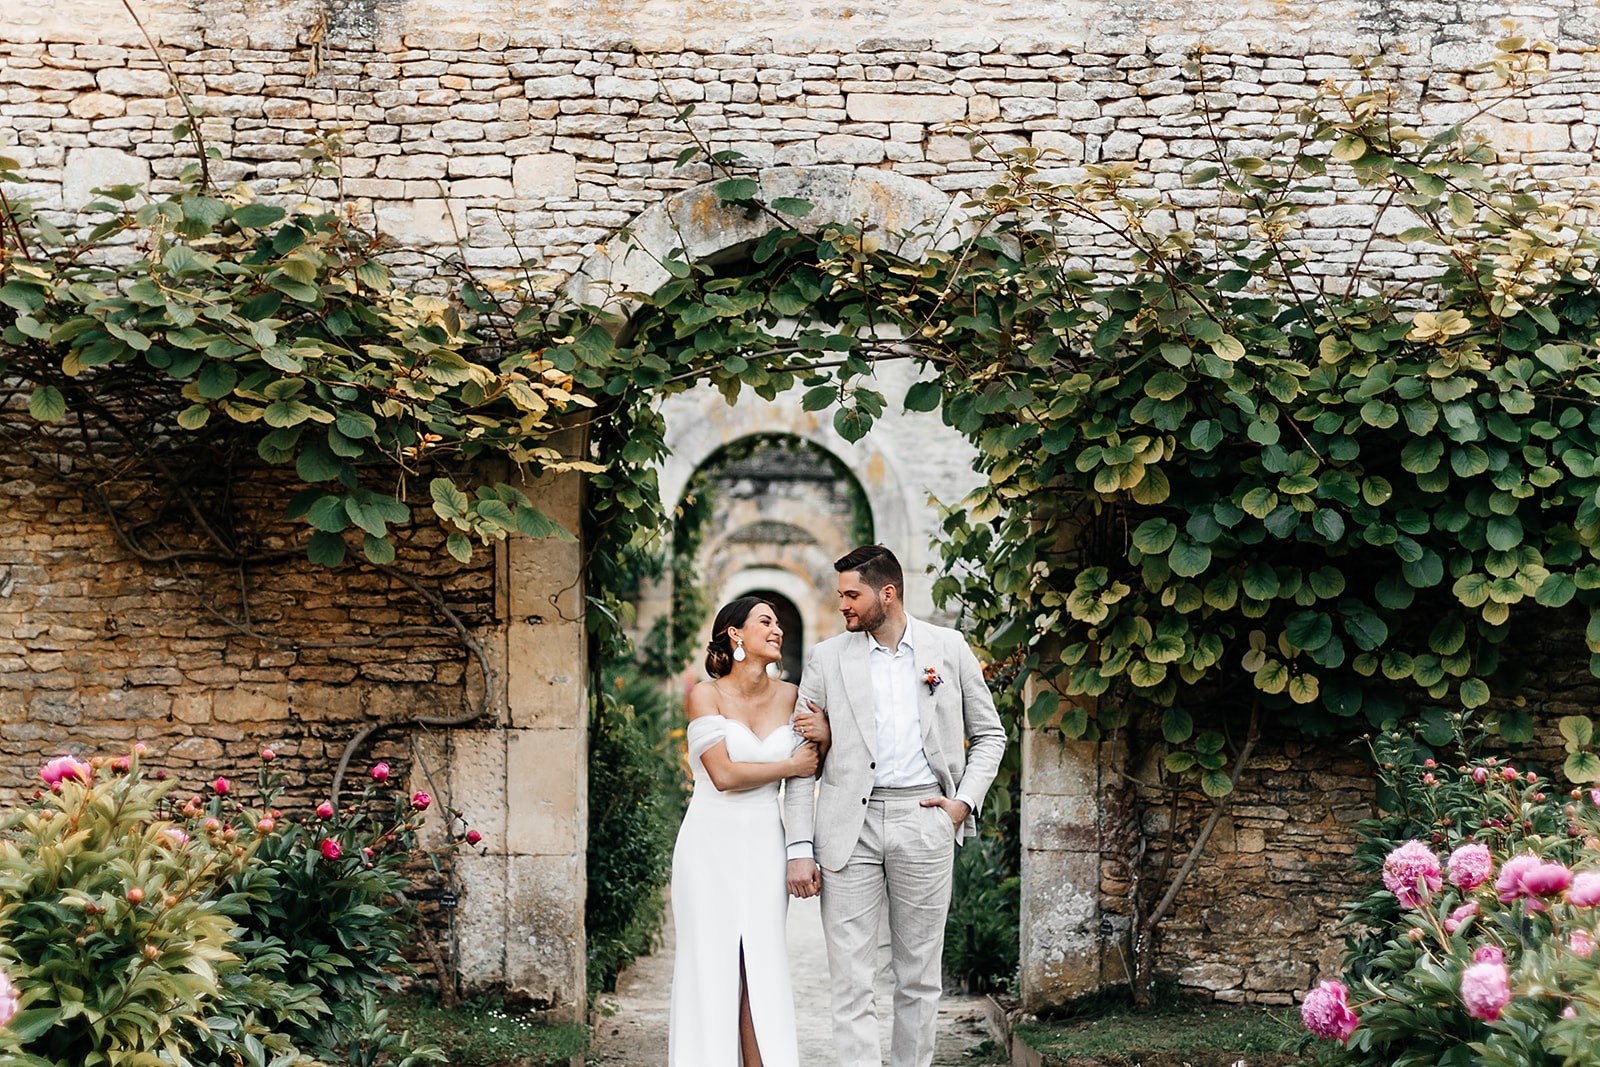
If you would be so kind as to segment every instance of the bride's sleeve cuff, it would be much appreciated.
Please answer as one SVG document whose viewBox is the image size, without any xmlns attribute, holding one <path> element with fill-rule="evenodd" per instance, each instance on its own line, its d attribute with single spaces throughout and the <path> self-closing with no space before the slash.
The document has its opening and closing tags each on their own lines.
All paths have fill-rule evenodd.
<svg viewBox="0 0 1600 1067">
<path fill-rule="evenodd" d="M 790 843 L 787 847 L 787 859 L 792 860 L 808 860 L 814 858 L 813 844 L 809 841 Z"/>
</svg>

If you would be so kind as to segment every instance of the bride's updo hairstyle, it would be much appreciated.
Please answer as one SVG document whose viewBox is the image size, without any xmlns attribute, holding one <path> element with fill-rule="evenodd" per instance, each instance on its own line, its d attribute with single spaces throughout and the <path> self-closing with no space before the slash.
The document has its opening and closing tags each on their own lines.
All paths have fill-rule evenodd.
<svg viewBox="0 0 1600 1067">
<path fill-rule="evenodd" d="M 704 663 L 707 674 L 714 679 L 728 675 L 733 665 L 733 645 L 728 633 L 729 627 L 742 627 L 755 607 L 767 602 L 758 597 L 747 595 L 730 602 L 718 611 L 713 624 L 711 638 Z"/>
</svg>

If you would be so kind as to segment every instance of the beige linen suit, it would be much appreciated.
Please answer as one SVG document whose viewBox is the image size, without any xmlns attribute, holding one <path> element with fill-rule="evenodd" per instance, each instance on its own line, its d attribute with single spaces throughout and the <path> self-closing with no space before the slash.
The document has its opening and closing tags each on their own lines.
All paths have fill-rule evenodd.
<svg viewBox="0 0 1600 1067">
<path fill-rule="evenodd" d="M 887 905 L 895 976 L 892 1067 L 924 1067 L 931 1062 L 938 998 L 942 988 L 940 966 L 956 839 L 977 832 L 970 816 L 958 834 L 941 808 L 919 806 L 916 799 L 874 799 L 877 731 L 870 661 L 874 640 L 857 631 L 818 643 L 810 655 L 800 684 L 799 707 L 812 701 L 828 713 L 833 743 L 819 779 L 790 779 L 785 790 L 784 819 L 788 843 L 811 842 L 822 873 L 822 914 L 829 951 L 835 1037 L 840 1067 L 881 1067 L 872 999 L 880 911 Z M 916 795 L 963 796 L 980 808 L 1002 760 L 1007 737 L 975 656 L 959 632 L 909 618 L 906 639 L 914 649 L 922 745 L 938 787 Z M 939 679 L 937 686 L 923 681 L 930 667 Z"/>
</svg>

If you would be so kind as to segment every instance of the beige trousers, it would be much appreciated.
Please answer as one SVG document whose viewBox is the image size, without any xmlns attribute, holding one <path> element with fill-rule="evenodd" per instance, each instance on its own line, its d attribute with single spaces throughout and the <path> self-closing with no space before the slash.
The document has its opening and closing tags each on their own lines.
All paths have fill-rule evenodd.
<svg viewBox="0 0 1600 1067">
<path fill-rule="evenodd" d="M 839 1067 L 882 1067 L 874 994 L 881 914 L 887 905 L 894 987 L 891 1067 L 928 1067 L 933 1059 L 938 1002 L 942 991 L 941 961 L 951 888 L 956 829 L 941 808 L 919 806 L 918 799 L 940 795 L 936 786 L 924 789 L 874 790 L 859 840 L 844 868 L 822 874 L 821 913 L 829 959 L 834 1034 Z"/>
</svg>

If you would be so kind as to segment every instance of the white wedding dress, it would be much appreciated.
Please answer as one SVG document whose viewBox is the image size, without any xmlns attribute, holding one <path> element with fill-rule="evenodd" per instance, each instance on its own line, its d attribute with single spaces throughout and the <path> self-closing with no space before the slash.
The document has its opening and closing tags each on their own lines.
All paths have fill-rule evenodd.
<svg viewBox="0 0 1600 1067">
<path fill-rule="evenodd" d="M 689 721 L 686 738 L 695 788 L 674 848 L 672 894 L 676 941 L 669 1033 L 668 1067 L 740 1067 L 739 1027 L 741 950 L 753 1023 L 764 1067 L 799 1067 L 792 988 L 785 937 L 787 901 L 786 848 L 780 813 L 778 781 L 742 791 L 719 792 L 705 772 L 700 756 L 717 743 L 725 741 L 729 760 L 748 763 L 774 762 L 788 758 L 800 742 L 789 725 L 760 738 L 741 723 L 713 714 Z"/>
</svg>

